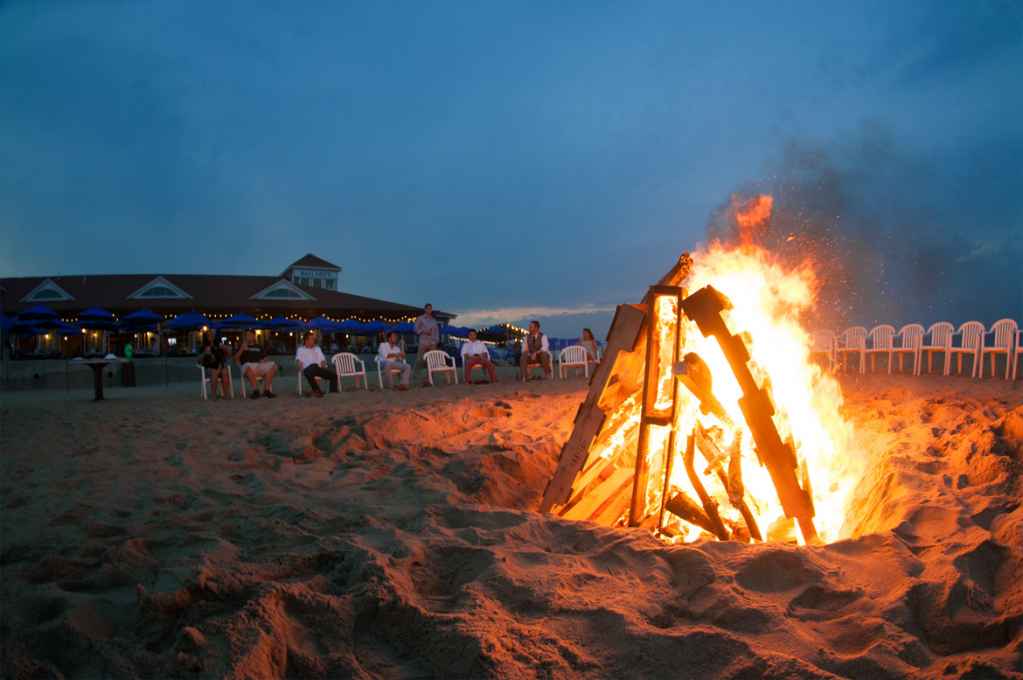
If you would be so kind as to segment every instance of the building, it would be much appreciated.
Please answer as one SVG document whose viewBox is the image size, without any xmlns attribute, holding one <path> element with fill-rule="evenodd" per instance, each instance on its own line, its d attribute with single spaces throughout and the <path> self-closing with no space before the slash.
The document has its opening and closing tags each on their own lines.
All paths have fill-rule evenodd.
<svg viewBox="0 0 1023 680">
<path fill-rule="evenodd" d="M 345 293 L 340 290 L 341 267 L 308 253 L 290 265 L 278 276 L 197 274 L 130 274 L 17 277 L 0 279 L 0 312 L 12 316 L 34 305 L 44 305 L 55 311 L 65 323 L 78 328 L 78 314 L 89 308 L 103 308 L 119 318 L 137 310 L 147 309 L 159 314 L 166 322 L 185 312 L 200 312 L 216 323 L 236 314 L 247 314 L 261 321 L 281 317 L 305 321 L 320 316 L 336 321 L 355 320 L 366 323 L 376 321 L 391 323 L 410 322 L 423 311 L 420 307 Z M 69 338 L 67 333 L 46 333 L 34 338 L 31 353 L 74 355 L 108 350 L 117 333 L 83 332 L 83 338 Z M 158 335 L 153 331 L 144 336 L 134 338 L 137 348 L 156 353 L 160 351 Z M 194 347 L 194 335 L 174 341 L 170 345 Z M 436 315 L 441 322 L 449 322 L 455 315 L 437 311 Z"/>
</svg>

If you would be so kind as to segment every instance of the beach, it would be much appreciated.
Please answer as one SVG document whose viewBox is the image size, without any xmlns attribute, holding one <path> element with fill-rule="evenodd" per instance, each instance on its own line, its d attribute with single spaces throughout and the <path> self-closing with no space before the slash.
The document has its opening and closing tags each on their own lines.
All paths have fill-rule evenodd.
<svg viewBox="0 0 1023 680">
<path fill-rule="evenodd" d="M 1023 487 L 1023 389 L 1001 380 L 929 377 L 869 376 L 842 378 L 846 414 L 869 465 L 849 518 L 852 538 L 816 547 L 711 541 L 666 546 L 642 529 L 616 529 L 554 518 L 535 512 L 587 387 L 583 380 L 415 388 L 407 393 L 350 391 L 320 399 L 297 398 L 293 381 L 281 384 L 277 400 L 201 401 L 192 385 L 111 390 L 105 402 L 92 402 L 85 390 L 2 393 L 1 465 L 4 670 L 11 678 L 430 678 L 434 677 L 991 678 L 1023 676 Z"/>
</svg>

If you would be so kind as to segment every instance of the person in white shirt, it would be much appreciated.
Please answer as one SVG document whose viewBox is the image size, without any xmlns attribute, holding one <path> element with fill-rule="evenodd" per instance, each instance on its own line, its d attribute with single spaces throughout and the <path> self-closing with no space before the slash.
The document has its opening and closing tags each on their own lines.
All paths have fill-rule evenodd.
<svg viewBox="0 0 1023 680">
<path fill-rule="evenodd" d="M 491 384 L 498 382 L 493 364 L 485 344 L 477 339 L 477 334 L 475 330 L 470 330 L 468 334 L 468 341 L 462 345 L 461 350 L 466 385 L 471 383 L 472 368 L 476 365 L 481 365 L 487 373 Z"/>
<path fill-rule="evenodd" d="M 335 372 L 325 368 L 326 360 L 321 349 L 316 343 L 316 331 L 309 331 L 304 335 L 303 344 L 297 349 L 296 359 L 299 364 L 300 370 L 310 384 L 312 395 L 319 398 L 323 396 L 316 378 L 324 378 L 330 382 L 330 392 L 334 393 L 338 391 L 337 377 Z"/>
<path fill-rule="evenodd" d="M 540 322 L 534 319 L 528 326 L 528 332 L 522 341 L 523 346 L 520 364 L 522 380 L 526 380 L 529 376 L 529 368 L 531 364 L 541 366 L 546 376 L 550 378 L 552 371 L 548 339 L 546 335 L 540 332 Z"/>
<path fill-rule="evenodd" d="M 392 369 L 400 369 L 401 381 L 397 388 L 403 391 L 408 389 L 411 376 L 411 368 L 405 360 L 405 354 L 398 341 L 398 334 L 392 331 L 387 336 L 387 340 L 379 345 L 378 350 L 379 363 L 381 370 L 386 374 L 388 387 L 393 387 Z"/>
</svg>

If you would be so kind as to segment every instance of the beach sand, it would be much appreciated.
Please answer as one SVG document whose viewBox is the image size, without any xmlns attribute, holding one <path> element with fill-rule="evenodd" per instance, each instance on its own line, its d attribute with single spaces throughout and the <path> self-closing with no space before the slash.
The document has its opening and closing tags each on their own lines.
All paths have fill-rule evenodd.
<svg viewBox="0 0 1023 680">
<path fill-rule="evenodd" d="M 415 389 L 407 393 L 348 393 L 319 400 L 299 399 L 286 389 L 277 400 L 200 402 L 192 392 L 120 391 L 106 403 L 91 403 L 84 392 L 3 395 L 0 465 L 3 671 L 12 678 L 504 678 L 621 677 L 780 678 L 1023 677 L 1023 488 L 1023 390 L 998 380 L 885 377 L 845 379 L 846 412 L 871 463 L 853 514 L 858 537 L 816 548 L 707 541 L 681 546 L 664 546 L 645 532 L 558 520 L 535 512 L 586 387 L 579 381 Z"/>
</svg>

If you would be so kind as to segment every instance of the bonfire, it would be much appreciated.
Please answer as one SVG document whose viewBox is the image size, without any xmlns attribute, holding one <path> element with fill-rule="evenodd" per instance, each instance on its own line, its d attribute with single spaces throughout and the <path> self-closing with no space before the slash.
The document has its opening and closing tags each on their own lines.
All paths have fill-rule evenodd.
<svg viewBox="0 0 1023 680">
<path fill-rule="evenodd" d="M 572 519 L 587 519 L 606 524 L 649 527 L 667 541 L 691 541 L 705 534 L 725 540 L 815 543 L 842 539 L 849 504 L 866 462 L 851 450 L 851 428 L 842 415 L 842 393 L 838 382 L 811 359 L 812 336 L 802 323 L 814 307 L 816 280 L 811 262 L 788 266 L 755 242 L 770 218 L 773 200 L 761 195 L 738 207 L 735 216 L 742 237 L 735 246 L 716 242 L 698 252 L 683 254 L 673 268 L 650 290 L 641 305 L 620 305 L 609 333 L 607 358 L 595 374 L 556 473 L 546 491 L 541 509 Z"/>
</svg>

